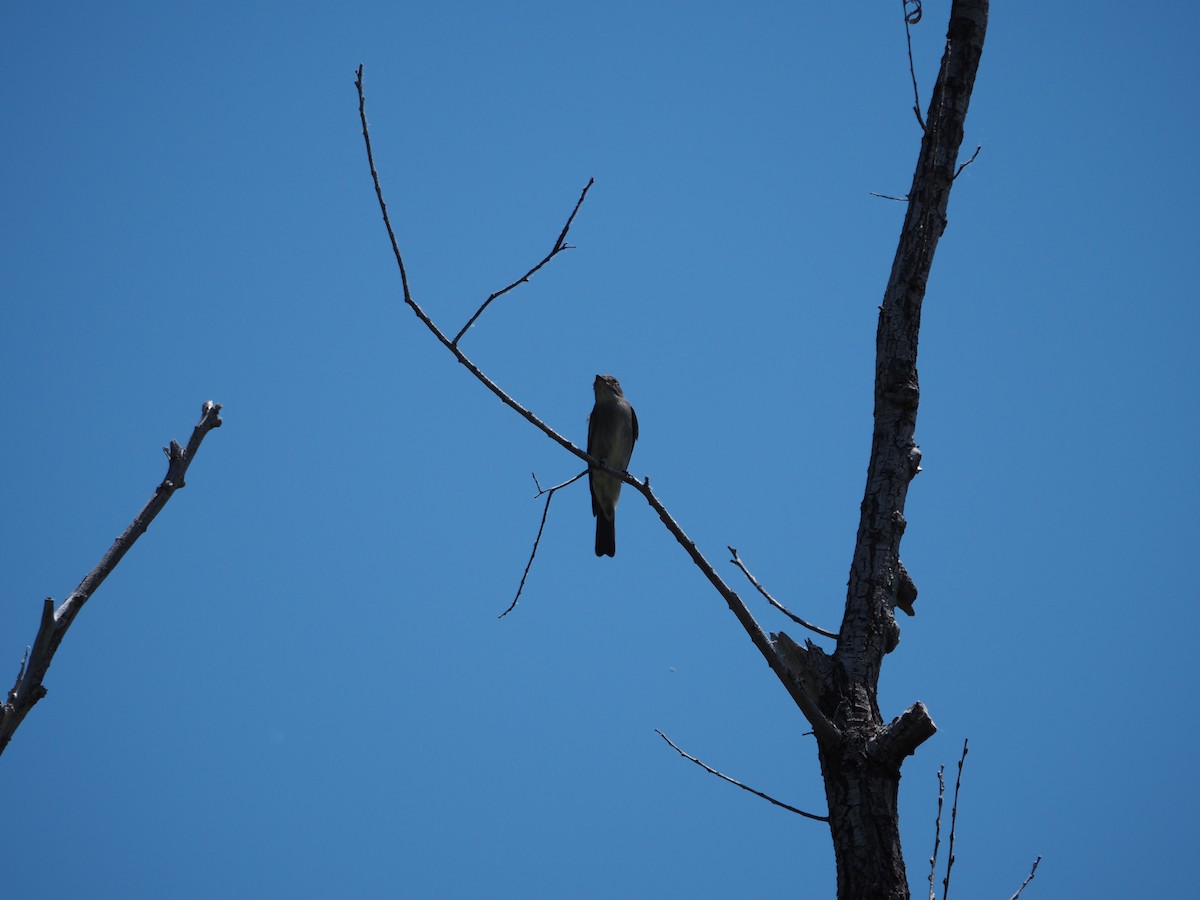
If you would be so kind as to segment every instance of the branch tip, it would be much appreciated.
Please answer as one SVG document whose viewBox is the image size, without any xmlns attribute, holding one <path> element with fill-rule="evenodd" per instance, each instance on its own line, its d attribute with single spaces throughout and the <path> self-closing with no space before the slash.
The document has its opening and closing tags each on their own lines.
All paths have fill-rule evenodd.
<svg viewBox="0 0 1200 900">
<path fill-rule="evenodd" d="M 1029 874 L 1019 887 L 1017 891 L 1010 897 L 1010 900 L 1017 900 L 1024 889 L 1033 879 L 1037 870 L 1039 864 L 1042 857 L 1039 855 L 1035 860 Z"/>
</svg>

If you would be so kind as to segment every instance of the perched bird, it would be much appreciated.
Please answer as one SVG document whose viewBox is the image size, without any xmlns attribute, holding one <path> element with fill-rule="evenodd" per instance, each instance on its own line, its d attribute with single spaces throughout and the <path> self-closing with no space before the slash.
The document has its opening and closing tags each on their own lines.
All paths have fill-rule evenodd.
<svg viewBox="0 0 1200 900">
<path fill-rule="evenodd" d="M 588 420 L 587 452 L 614 470 L 627 471 L 634 444 L 638 436 L 638 424 L 635 412 L 623 393 L 619 381 L 613 375 L 597 375 L 594 381 L 595 404 Z M 622 482 L 612 475 L 593 468 L 588 472 L 593 514 L 596 519 L 595 556 L 615 556 L 615 536 L 614 517 Z"/>
</svg>

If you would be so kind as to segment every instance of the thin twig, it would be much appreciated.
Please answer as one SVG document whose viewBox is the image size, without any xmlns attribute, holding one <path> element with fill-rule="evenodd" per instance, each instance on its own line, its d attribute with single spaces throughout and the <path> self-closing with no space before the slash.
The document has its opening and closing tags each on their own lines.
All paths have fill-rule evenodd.
<svg viewBox="0 0 1200 900">
<path fill-rule="evenodd" d="M 662 731 L 655 729 L 656 733 L 683 757 L 698 765 L 710 773 L 777 806 L 812 820 L 825 822 L 829 822 L 829 817 L 809 813 L 786 804 L 762 792 L 752 788 L 712 768 L 696 758 L 688 754 L 672 742 Z"/>
<path fill-rule="evenodd" d="M 489 378 L 445 335 L 412 297 L 400 251 L 389 217 L 372 151 L 366 114 L 363 69 L 360 64 L 355 82 L 359 97 L 359 111 L 372 179 L 394 255 L 400 269 L 405 302 L 442 345 L 488 389 L 504 403 L 565 449 L 594 468 L 611 474 L 641 493 L 667 528 L 726 602 L 768 664 L 813 726 L 820 740 L 834 742 L 840 740 L 841 734 L 803 689 L 798 685 L 776 653 L 768 637 L 740 598 L 723 580 L 650 489 L 649 478 L 639 481 L 627 472 L 614 470 L 601 460 L 593 457 L 545 424 L 540 418 L 514 400 Z"/>
<path fill-rule="evenodd" d="M 940 846 L 940 825 L 943 806 L 945 786 L 944 777 L 944 764 L 937 770 L 937 778 L 939 786 L 937 801 L 937 813 L 935 821 L 935 839 L 933 852 L 930 858 L 931 869 L 929 876 L 929 900 L 936 900 L 935 887 L 935 878 L 937 859 Z"/>
<path fill-rule="evenodd" d="M 740 558 L 736 549 L 731 546 L 726 547 L 732 555 L 731 562 L 738 567 L 757 590 L 770 604 L 790 618 L 799 625 L 823 636 L 835 639 L 838 637 L 837 633 L 831 632 L 809 623 L 791 612 L 764 589 Z"/>
<path fill-rule="evenodd" d="M 538 531 L 533 546 L 530 558 L 526 566 L 513 601 L 510 605 L 498 618 L 502 618 L 514 609 L 517 604 L 537 551 L 547 518 L 550 503 L 555 491 L 567 486 L 587 474 L 587 469 L 567 481 L 547 489 L 542 489 L 536 478 L 536 473 L 532 476 L 538 488 L 537 497 L 547 493 L 547 497 Z"/>
<path fill-rule="evenodd" d="M 164 451 L 169 461 L 167 473 L 151 498 L 126 529 L 67 599 L 56 610 L 52 598 L 44 599 L 39 628 L 32 647 L 26 651 L 16 681 L 0 711 L 0 754 L 7 747 L 12 735 L 31 709 L 47 692 L 43 682 L 49 666 L 62 640 L 77 614 L 132 547 L 177 490 L 185 486 L 184 476 L 206 434 L 223 423 L 219 415 L 222 406 L 209 401 L 202 405 L 202 415 L 185 449 L 173 440 Z"/>
<path fill-rule="evenodd" d="M 868 192 L 870 197 L 871 196 L 882 199 L 900 202 L 909 202 L 909 196 L 899 197 L 881 194 L 876 192 Z"/>
<path fill-rule="evenodd" d="M 572 245 L 565 244 L 565 240 L 572 223 L 595 179 L 590 177 L 552 249 L 545 257 L 522 276 L 513 282 L 489 296 L 453 339 L 451 343 L 456 346 L 461 339 L 492 301 L 523 283 L 527 283 L 531 277 L 555 256 L 566 249 L 573 249 Z"/>
<path fill-rule="evenodd" d="M 966 161 L 959 165 L 953 178 L 956 179 L 966 167 L 975 161 L 979 154 L 982 148 L 979 144 L 971 157 Z"/>
<path fill-rule="evenodd" d="M 363 85 L 363 67 L 361 63 L 356 72 L 356 86 L 359 98 L 359 109 L 369 166 L 382 216 L 398 263 L 405 300 L 413 306 L 405 266 L 399 251 L 397 241 L 388 214 L 374 160 L 367 123 L 365 107 L 365 95 Z"/>
<path fill-rule="evenodd" d="M 903 8 L 910 73 L 914 94 L 914 105 L 913 110 L 923 131 L 925 130 L 925 124 L 921 114 L 920 107 L 919 92 L 916 78 L 912 52 L 910 27 L 919 23 L 922 16 L 922 9 L 921 0 L 903 0 Z M 909 5 L 914 6 L 913 12 L 909 12 Z"/>
<path fill-rule="evenodd" d="M 959 761 L 953 800 L 951 818 L 951 825 L 948 846 L 948 851 L 946 875 L 943 881 L 943 900 L 948 900 L 948 889 L 952 867 L 955 861 L 954 847 L 956 838 L 956 822 L 958 801 L 963 768 L 968 751 L 968 741 L 964 738 L 964 747 Z"/>
<path fill-rule="evenodd" d="M 1042 857 L 1039 855 L 1035 860 L 1028 876 L 1022 883 L 1018 889 L 1010 898 L 1010 900 L 1017 900 L 1024 889 L 1033 879 L 1039 864 Z"/>
</svg>

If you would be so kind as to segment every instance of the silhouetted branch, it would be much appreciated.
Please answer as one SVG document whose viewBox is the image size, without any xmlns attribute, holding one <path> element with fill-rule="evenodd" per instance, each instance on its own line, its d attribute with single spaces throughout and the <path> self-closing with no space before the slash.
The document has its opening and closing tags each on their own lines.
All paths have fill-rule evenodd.
<svg viewBox="0 0 1200 900">
<path fill-rule="evenodd" d="M 209 401 L 203 404 L 201 419 L 194 429 L 186 449 L 173 440 L 164 450 L 169 462 L 166 475 L 151 498 L 92 571 L 87 574 L 72 594 L 55 610 L 52 598 L 45 598 L 38 631 L 32 647 L 26 651 L 16 681 L 0 711 L 0 754 L 6 748 L 14 732 L 34 705 L 47 693 L 43 680 L 59 645 L 77 614 L 147 528 L 177 490 L 185 486 L 184 476 L 207 433 L 222 424 L 219 414 L 222 406 Z"/>
<path fill-rule="evenodd" d="M 935 882 L 937 859 L 940 846 L 940 826 L 943 807 L 945 786 L 944 777 L 944 765 L 938 767 L 937 776 L 939 787 L 937 801 L 937 814 L 935 820 L 935 839 L 933 851 L 929 861 L 931 867 L 929 877 L 929 900 L 936 900 Z"/>
<path fill-rule="evenodd" d="M 492 301 L 516 287 L 520 284 L 528 282 L 532 275 L 549 262 L 556 255 L 566 249 L 572 249 L 571 245 L 565 243 L 566 236 L 574 219 L 586 197 L 588 191 L 594 182 L 594 178 L 590 178 L 583 190 L 576 204 L 552 249 L 545 257 L 522 276 L 510 284 L 489 296 L 453 339 L 451 343 L 455 346 Z"/>
<path fill-rule="evenodd" d="M 1032 866 L 1030 873 L 1017 890 L 1010 898 L 1010 900 L 1017 900 L 1024 889 L 1033 879 L 1040 862 L 1041 856 L 1039 855 L 1035 860 Z"/>
<path fill-rule="evenodd" d="M 513 601 L 510 605 L 498 618 L 504 618 L 517 604 L 537 551 L 547 518 L 549 506 L 554 493 L 558 490 L 569 485 L 584 476 L 589 470 L 585 470 L 567 481 L 547 489 L 542 489 L 536 478 L 536 473 L 533 477 L 538 488 L 538 497 L 545 493 L 547 497 L 539 527 L 531 553 L 530 558 L 526 566 Z"/>
<path fill-rule="evenodd" d="M 731 562 L 735 564 L 744 574 L 751 583 L 768 602 L 777 609 L 782 612 L 798 624 L 814 632 L 826 637 L 836 639 L 837 634 L 811 624 L 792 613 L 765 590 L 741 560 L 736 549 L 731 546 L 726 547 L 732 554 Z"/>
<path fill-rule="evenodd" d="M 978 145 L 976 149 L 970 158 L 959 166 L 956 171 L 954 177 L 956 179 L 966 167 L 975 161 L 982 149 L 981 145 Z"/>
<path fill-rule="evenodd" d="M 655 729 L 656 733 L 682 756 L 714 775 L 777 806 L 812 820 L 825 822 L 829 822 L 829 817 L 806 812 L 791 806 L 746 785 L 712 768 L 696 758 L 688 754 L 672 742 L 662 731 Z"/>
<path fill-rule="evenodd" d="M 914 105 L 913 110 L 923 131 L 925 130 L 925 124 L 921 114 L 920 107 L 919 92 L 915 72 L 912 53 L 910 27 L 919 23 L 922 17 L 922 7 L 921 0 L 902 0 L 903 5 L 909 66 L 914 94 Z M 913 7 L 912 11 L 908 10 L 911 5 Z"/>
<path fill-rule="evenodd" d="M 943 881 L 943 900 L 948 900 L 948 889 L 952 868 L 955 861 L 954 847 L 956 836 L 956 826 L 957 808 L 963 768 L 968 751 L 968 743 L 965 738 L 962 754 L 958 763 L 958 771 L 956 779 L 951 816 L 951 825 L 949 837 L 946 875 Z"/>
</svg>

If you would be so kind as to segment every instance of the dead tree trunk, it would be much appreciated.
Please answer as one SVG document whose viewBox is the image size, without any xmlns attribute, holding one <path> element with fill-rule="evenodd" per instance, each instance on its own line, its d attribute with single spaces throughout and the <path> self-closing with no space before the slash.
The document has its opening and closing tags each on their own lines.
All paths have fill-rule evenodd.
<svg viewBox="0 0 1200 900">
<path fill-rule="evenodd" d="M 904 508 L 908 484 L 919 470 L 921 454 L 914 440 L 919 393 L 916 359 L 922 301 L 936 246 L 947 224 L 947 211 L 968 105 L 982 51 L 989 0 L 956 0 L 952 7 L 944 56 L 930 103 L 901 237 L 880 311 L 878 326 L 873 440 L 843 622 L 832 657 L 810 643 L 802 648 L 781 634 L 777 645 L 831 727 L 815 728 L 837 863 L 839 900 L 897 900 L 910 897 L 900 842 L 897 801 L 901 762 L 936 729 L 924 705 L 918 702 L 892 723 L 883 723 L 876 697 L 883 656 L 897 646 L 900 632 L 893 613 L 897 605 L 909 609 L 916 592 L 900 561 L 899 546 L 905 527 Z"/>
</svg>

